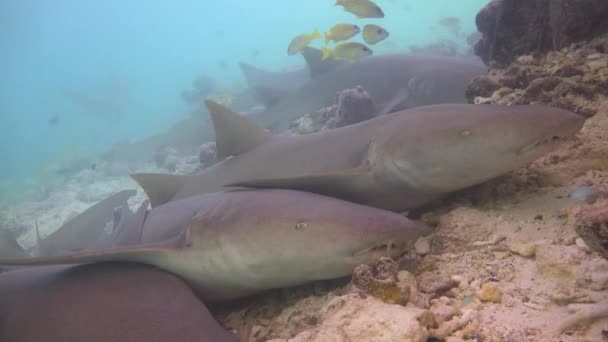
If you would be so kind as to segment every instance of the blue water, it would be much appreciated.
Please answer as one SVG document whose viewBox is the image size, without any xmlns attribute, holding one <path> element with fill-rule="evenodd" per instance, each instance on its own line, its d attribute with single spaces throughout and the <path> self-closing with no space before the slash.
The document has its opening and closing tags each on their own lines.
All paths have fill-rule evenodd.
<svg viewBox="0 0 608 342">
<path fill-rule="evenodd" d="M 190 87 L 194 79 L 201 74 L 212 76 L 225 88 L 244 87 L 244 80 L 237 65 L 237 61 L 246 61 L 264 68 L 274 70 L 303 64 L 300 56 L 287 57 L 287 46 L 294 35 L 312 32 L 315 27 L 325 31 L 338 22 L 378 23 L 391 32 L 391 38 L 374 47 L 375 53 L 406 51 L 409 45 L 430 43 L 442 39 L 452 39 L 464 45 L 464 37 L 455 38 L 449 31 L 436 25 L 438 19 L 448 16 L 459 17 L 465 34 L 475 31 L 474 16 L 489 0 L 452 1 L 378 0 L 386 15 L 384 19 L 360 20 L 336 7 L 333 0 L 227 0 L 217 1 L 103 0 L 2 0 L 0 4 L 0 124 L 2 131 L 0 138 L 0 191 L 14 191 L 22 181 L 36 176 L 45 165 L 57 158 L 74 153 L 92 153 L 102 151 L 118 141 L 141 138 L 159 131 L 187 116 L 191 108 L 182 101 L 179 92 Z M 117 94 L 125 98 L 121 120 L 109 122 L 92 115 L 65 97 L 66 88 L 97 96 Z M 49 119 L 56 116 L 59 121 L 54 125 L 49 124 Z"/>
</svg>

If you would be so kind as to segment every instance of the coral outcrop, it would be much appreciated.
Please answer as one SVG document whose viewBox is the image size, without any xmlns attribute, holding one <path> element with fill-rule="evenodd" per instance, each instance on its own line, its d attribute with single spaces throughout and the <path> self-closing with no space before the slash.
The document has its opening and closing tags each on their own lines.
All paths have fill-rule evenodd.
<svg viewBox="0 0 608 342">
<path fill-rule="evenodd" d="M 608 99 L 608 34 L 593 39 L 590 43 L 577 43 L 558 51 L 551 51 L 543 55 L 536 56 L 526 55 L 518 57 L 510 64 L 504 68 L 494 69 L 487 75 L 477 77 L 467 86 L 466 94 L 469 101 L 477 103 L 518 104 L 544 103 L 567 109 L 588 117 L 593 115 L 598 111 L 600 103 Z"/>
<path fill-rule="evenodd" d="M 375 110 L 374 103 L 366 90 L 359 86 L 341 91 L 336 94 L 335 105 L 330 106 L 313 113 L 307 114 L 297 120 L 291 125 L 290 130 L 299 134 L 303 134 L 341 127 L 352 124 L 371 119 L 375 116 Z"/>
<path fill-rule="evenodd" d="M 501 67 L 507 65 L 520 56 L 561 50 L 573 43 L 585 41 L 600 34 L 608 32 L 608 2 L 604 0 L 494 0 L 479 12 L 476 18 L 476 22 L 478 29 L 483 35 L 475 46 L 475 51 L 488 65 Z"/>
</svg>

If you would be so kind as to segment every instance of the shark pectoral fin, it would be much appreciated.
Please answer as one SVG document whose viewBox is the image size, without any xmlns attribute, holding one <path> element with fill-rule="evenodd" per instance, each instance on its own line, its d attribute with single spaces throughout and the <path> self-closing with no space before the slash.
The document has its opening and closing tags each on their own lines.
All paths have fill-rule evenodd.
<svg viewBox="0 0 608 342">
<path fill-rule="evenodd" d="M 338 172 L 307 175 L 297 177 L 283 178 L 273 178 L 245 180 L 225 185 L 228 187 L 265 188 L 275 188 L 288 189 L 312 192 L 320 194 L 335 196 L 351 199 L 356 199 L 356 190 L 364 188 L 373 180 L 372 174 L 367 168 L 361 167 Z"/>
<path fill-rule="evenodd" d="M 267 110 L 268 109 L 274 106 L 284 97 L 288 95 L 289 92 L 278 89 L 268 87 L 260 86 L 253 86 L 252 88 L 258 100 L 262 101 Z"/>
<path fill-rule="evenodd" d="M 409 91 L 407 88 L 403 88 L 389 101 L 384 104 L 380 110 L 375 114 L 378 116 L 387 114 L 393 112 L 401 105 L 407 101 L 409 97 Z"/>
<path fill-rule="evenodd" d="M 120 221 L 116 225 L 109 240 L 109 245 L 98 247 L 113 247 L 127 245 L 134 245 L 142 243 L 142 239 L 144 223 L 146 217 L 149 204 L 149 200 L 145 200 L 140 206 L 136 212 L 132 214 L 127 208 L 121 215 Z"/>
<path fill-rule="evenodd" d="M 135 180 L 143 189 L 149 198 L 152 206 L 153 207 L 169 202 L 174 196 L 178 192 L 183 188 L 185 181 L 185 176 L 166 174 L 142 173 L 131 174 L 131 178 Z"/>
<path fill-rule="evenodd" d="M 46 257 L 16 258 L 0 258 L 0 266 L 31 266 L 48 265 L 89 263 L 111 261 L 130 261 L 146 263 L 151 260 L 173 250 L 177 250 L 188 245 L 188 234 L 186 233 L 162 242 L 118 247 L 93 249 L 56 256 Z"/>
<path fill-rule="evenodd" d="M 258 146 L 272 139 L 272 134 L 266 130 L 259 127 L 256 124 L 242 116 L 212 101 L 207 100 L 205 103 L 211 116 L 214 126 L 216 139 L 217 159 L 222 160 L 232 155 L 237 155 L 249 151 Z"/>
</svg>

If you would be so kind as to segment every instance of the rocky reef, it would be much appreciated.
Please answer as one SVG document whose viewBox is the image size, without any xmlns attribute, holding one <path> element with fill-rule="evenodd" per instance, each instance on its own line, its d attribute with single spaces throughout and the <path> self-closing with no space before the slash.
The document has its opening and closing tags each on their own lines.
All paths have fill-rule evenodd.
<svg viewBox="0 0 608 342">
<path fill-rule="evenodd" d="M 344 90 L 336 94 L 334 105 L 327 107 L 313 113 L 306 114 L 294 122 L 290 127 L 291 133 L 303 134 L 341 127 L 370 119 L 374 117 L 375 109 L 375 105 L 367 91 L 358 85 L 356 88 Z"/>
<path fill-rule="evenodd" d="M 578 135 L 557 150 L 535 162 L 530 166 L 460 193 L 418 213 L 421 219 L 436 228 L 434 234 L 419 239 L 396 260 L 381 258 L 374 267 L 362 265 L 355 268 L 352 278 L 318 283 L 293 289 L 277 290 L 214 309 L 226 327 L 240 330 L 247 326 L 247 341 L 300 342 L 307 341 L 470 341 L 598 341 L 603 338 L 608 317 L 608 261 L 603 256 L 605 252 L 606 206 L 608 202 L 608 132 L 608 102 L 588 100 L 589 108 L 597 108 Z M 584 75 L 591 75 L 590 69 L 584 69 Z"/>
<path fill-rule="evenodd" d="M 476 22 L 478 29 L 483 35 L 475 46 L 475 51 L 488 65 L 496 67 L 504 67 L 520 56 L 525 55 L 545 53 L 549 51 L 558 51 L 576 42 L 586 41 L 590 38 L 608 32 L 608 3 L 604 0 L 493 0 L 479 12 L 476 18 Z"/>
<path fill-rule="evenodd" d="M 217 162 L 216 155 L 217 151 L 215 142 L 208 142 L 201 145 L 198 156 L 198 160 L 203 168 L 209 167 Z"/>
<path fill-rule="evenodd" d="M 373 267 L 362 265 L 355 269 L 352 279 L 318 283 L 296 289 L 278 291 L 254 297 L 217 311 L 226 327 L 250 327 L 248 341 L 298 342 L 303 341 L 469 341 L 599 341 L 606 338 L 608 317 L 608 261 L 606 257 L 606 237 L 608 194 L 608 35 L 604 34 L 605 22 L 596 21 L 608 3 L 593 1 L 494 1 L 478 15 L 478 25 L 484 36 L 477 46 L 479 54 L 493 67 L 487 76 L 478 77 L 467 88 L 469 102 L 511 104 L 543 103 L 571 110 L 588 118 L 580 133 L 558 149 L 525 168 L 460 193 L 418 213 L 422 220 L 436 227 L 434 234 L 420 239 L 397 260 L 383 258 Z M 338 119 L 339 93 L 335 105 L 305 116 L 294 123 L 292 130 L 298 134 L 331 128 Z M 358 90 L 351 89 L 343 95 L 350 96 Z M 598 4 L 594 11 L 588 11 L 592 3 Z"/>
<path fill-rule="evenodd" d="M 516 104 L 544 103 L 570 110 L 587 117 L 594 115 L 603 101 L 608 100 L 608 33 L 593 39 L 587 43 L 576 43 L 557 51 L 552 51 L 538 56 L 528 55 L 519 56 L 511 63 L 503 68 L 495 68 L 487 75 L 477 77 L 467 86 L 466 95 L 470 102 L 481 103 Z"/>
</svg>

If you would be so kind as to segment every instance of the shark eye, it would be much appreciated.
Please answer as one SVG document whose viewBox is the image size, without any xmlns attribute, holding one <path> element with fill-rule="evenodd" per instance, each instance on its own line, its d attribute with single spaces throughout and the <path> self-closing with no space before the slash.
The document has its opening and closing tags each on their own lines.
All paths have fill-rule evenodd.
<svg viewBox="0 0 608 342">
<path fill-rule="evenodd" d="M 460 136 L 467 137 L 472 135 L 472 132 L 469 130 L 463 130 L 460 134 L 462 135 Z"/>
<path fill-rule="evenodd" d="M 305 230 L 307 228 L 307 224 L 303 222 L 298 222 L 297 224 L 296 222 L 295 229 L 298 230 Z"/>
</svg>

